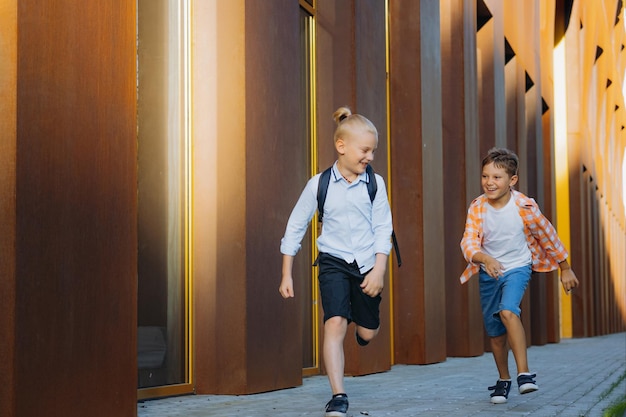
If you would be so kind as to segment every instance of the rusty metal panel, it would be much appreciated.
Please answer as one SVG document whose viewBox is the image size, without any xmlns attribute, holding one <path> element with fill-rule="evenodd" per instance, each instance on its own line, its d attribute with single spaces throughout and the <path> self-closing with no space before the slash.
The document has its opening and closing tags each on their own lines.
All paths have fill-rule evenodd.
<svg viewBox="0 0 626 417">
<path fill-rule="evenodd" d="M 16 133 L 17 89 L 17 0 L 0 2 L 0 90 L 2 94 L 0 98 L 0 254 L 0 325 L 0 416 L 13 416 L 15 408 L 15 308 L 16 275 L 15 271 L 16 207 L 15 193 L 16 179 L 16 154 L 17 138 Z"/>
<path fill-rule="evenodd" d="M 246 61 L 245 122 L 246 126 L 245 149 L 245 222 L 246 232 L 245 261 L 246 320 L 247 334 L 246 340 L 247 392 L 257 392 L 300 385 L 303 365 L 301 331 L 305 319 L 299 312 L 297 301 L 307 302 L 303 287 L 311 282 L 311 263 L 307 242 L 303 240 L 304 248 L 298 255 L 294 279 L 299 296 L 291 300 L 283 300 L 277 291 L 281 275 L 281 255 L 278 249 L 289 214 L 306 183 L 310 173 L 308 159 L 310 142 L 304 133 L 302 106 L 307 97 L 301 83 L 302 72 L 300 59 L 301 43 L 299 9 L 288 0 L 270 2 L 246 2 L 245 9 L 246 23 L 245 54 Z"/>
<path fill-rule="evenodd" d="M 447 109 L 442 113 L 444 153 L 442 170 L 446 178 L 456 178 L 456 181 L 444 181 L 444 201 L 445 235 L 444 239 L 445 251 L 446 314 L 454 319 L 446 321 L 447 356 L 475 356 L 484 353 L 482 316 L 480 307 L 477 278 L 464 285 L 460 285 L 459 278 L 465 267 L 466 263 L 461 253 L 459 244 L 463 233 L 467 208 L 467 201 L 473 199 L 477 194 L 466 191 L 473 185 L 479 184 L 480 178 L 478 172 L 472 172 L 466 160 L 478 152 L 478 87 L 475 81 L 477 68 L 475 39 L 466 35 L 476 31 L 476 3 L 462 0 L 448 0 L 441 3 L 442 38 L 441 42 L 442 56 L 442 108 Z M 478 157 L 474 157 L 474 163 L 478 163 Z"/>
<path fill-rule="evenodd" d="M 105 2 L 47 1 L 25 0 L 18 4 L 17 155 L 16 180 L 16 335 L 15 382 L 17 415 L 69 416 L 83 414 L 87 409 L 92 416 L 131 416 L 136 414 L 136 285 L 137 262 L 136 203 L 136 70 L 135 3 L 119 0 Z"/>
<path fill-rule="evenodd" d="M 403 267 L 394 270 L 395 287 L 394 292 L 394 347 L 396 363 L 430 363 L 445 360 L 446 341 L 445 326 L 445 290 L 443 256 L 443 199 L 441 109 L 440 43 L 439 4 L 426 2 L 391 1 L 390 6 L 391 30 L 390 34 L 391 118 L 391 151 L 394 204 L 393 209 L 395 228 L 402 231 L 403 261 Z"/>
</svg>

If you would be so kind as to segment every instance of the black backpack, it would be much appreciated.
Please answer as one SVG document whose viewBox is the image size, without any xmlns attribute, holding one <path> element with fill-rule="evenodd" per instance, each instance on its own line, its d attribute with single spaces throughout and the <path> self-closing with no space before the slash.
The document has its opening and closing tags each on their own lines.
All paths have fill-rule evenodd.
<svg viewBox="0 0 626 417">
<path fill-rule="evenodd" d="M 322 222 L 324 210 L 323 209 L 326 198 L 331 175 L 332 167 L 330 167 L 323 171 L 319 180 L 317 193 L 318 211 L 318 222 Z M 366 171 L 369 177 L 369 180 L 367 184 L 367 188 L 370 200 L 373 204 L 377 191 L 377 184 L 373 168 L 367 164 Z M 392 236 L 391 234 L 394 249 L 397 259 L 398 267 L 400 267 L 402 263 L 395 232 L 392 229 Z"/>
</svg>

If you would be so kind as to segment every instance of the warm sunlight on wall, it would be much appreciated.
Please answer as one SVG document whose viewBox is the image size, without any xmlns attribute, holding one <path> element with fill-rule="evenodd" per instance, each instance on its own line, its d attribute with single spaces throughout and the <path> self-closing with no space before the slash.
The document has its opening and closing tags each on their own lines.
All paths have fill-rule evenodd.
<svg viewBox="0 0 626 417">
<path fill-rule="evenodd" d="M 567 142 L 567 106 L 566 87 L 565 66 L 565 46 L 563 40 L 555 48 L 553 53 L 554 91 L 555 108 L 554 117 L 555 141 L 555 162 L 556 200 L 557 205 L 556 224 L 558 234 L 566 248 L 570 250 L 570 228 L 569 205 L 569 185 L 568 158 L 564 157 L 568 153 Z M 561 337 L 572 337 L 571 298 L 559 290 L 561 310 Z"/>
</svg>

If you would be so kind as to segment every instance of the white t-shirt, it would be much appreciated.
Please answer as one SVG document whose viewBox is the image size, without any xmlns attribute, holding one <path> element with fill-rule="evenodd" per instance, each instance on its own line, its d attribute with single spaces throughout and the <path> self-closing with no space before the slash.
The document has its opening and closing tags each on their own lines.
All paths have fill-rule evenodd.
<svg viewBox="0 0 626 417">
<path fill-rule="evenodd" d="M 512 195 L 506 206 L 498 210 L 487 203 L 487 209 L 483 221 L 483 232 L 482 249 L 485 253 L 499 261 L 506 271 L 531 264 L 532 260 L 532 255 L 527 243 L 525 234 L 523 221 L 519 213 L 519 209 L 514 200 Z"/>
</svg>

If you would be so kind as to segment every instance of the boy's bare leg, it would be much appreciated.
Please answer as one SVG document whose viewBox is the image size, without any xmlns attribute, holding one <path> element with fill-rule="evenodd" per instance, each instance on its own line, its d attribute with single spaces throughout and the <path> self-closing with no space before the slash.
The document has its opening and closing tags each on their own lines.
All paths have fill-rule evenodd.
<svg viewBox="0 0 626 417">
<path fill-rule="evenodd" d="M 340 393 L 345 393 L 344 382 L 344 358 L 343 343 L 347 329 L 347 318 L 336 316 L 327 320 L 324 325 L 324 342 L 323 349 L 324 363 L 333 395 Z"/>
<path fill-rule="evenodd" d="M 527 343 L 524 329 L 520 317 L 508 310 L 501 310 L 500 315 L 501 319 L 507 330 L 509 344 L 513 353 L 517 367 L 517 373 L 525 373 L 529 372 L 527 357 Z"/>
<path fill-rule="evenodd" d="M 499 375 L 499 378 L 505 380 L 511 379 L 510 377 L 508 365 L 508 356 L 507 333 L 499 336 L 494 337 L 490 337 L 490 343 L 493 355 Z"/>
</svg>

